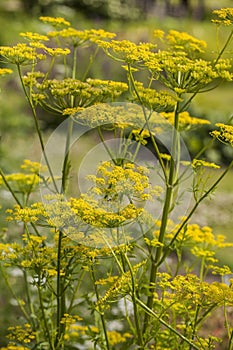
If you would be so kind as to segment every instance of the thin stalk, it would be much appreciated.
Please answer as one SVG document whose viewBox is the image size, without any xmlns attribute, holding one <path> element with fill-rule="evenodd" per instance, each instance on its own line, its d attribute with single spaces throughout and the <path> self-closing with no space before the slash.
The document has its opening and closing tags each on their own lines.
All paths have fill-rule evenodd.
<svg viewBox="0 0 233 350">
<path fill-rule="evenodd" d="M 232 30 L 229 35 L 227 40 L 226 40 L 225 44 L 220 52 L 217 57 L 215 61 L 214 62 L 214 66 L 217 64 L 225 50 L 226 50 L 226 48 L 230 42 L 233 36 L 233 30 Z"/>
<path fill-rule="evenodd" d="M 170 251 L 170 247 L 172 246 L 176 239 L 179 234 L 183 228 L 188 222 L 197 208 L 200 204 L 215 188 L 221 181 L 228 172 L 232 167 L 233 165 L 233 161 L 231 161 L 231 163 L 229 165 L 221 175 L 215 182 L 204 194 L 195 204 L 188 215 L 187 215 L 185 219 L 182 223 L 174 236 L 167 247 L 165 248 L 164 253 L 159 262 L 159 266 L 165 260 Z"/>
<path fill-rule="evenodd" d="M 16 202 L 20 207 L 22 210 L 23 206 L 15 194 L 9 183 L 6 178 L 6 177 L 1 168 L 0 169 L 0 176 L 1 176 L 4 183 L 9 191 Z M 32 226 L 35 232 L 39 237 L 40 235 L 40 234 L 37 228 L 34 223 L 31 222 L 31 226 Z"/>
<path fill-rule="evenodd" d="M 17 68 L 19 76 L 24 93 L 31 109 L 34 120 L 35 125 L 37 134 L 38 136 L 42 152 L 52 180 L 55 189 L 58 193 L 58 190 L 53 174 L 47 155 L 45 151 L 45 147 L 43 139 L 41 130 L 39 124 L 35 108 L 30 97 L 27 92 L 24 82 L 22 78 L 21 68 L 20 65 L 17 65 Z"/>
<path fill-rule="evenodd" d="M 15 300 L 16 300 L 19 307 L 21 311 L 25 318 L 28 322 L 29 324 L 31 321 L 30 316 L 29 316 L 20 299 L 21 298 L 18 298 L 13 289 L 8 279 L 8 277 L 3 268 L 1 262 L 0 264 L 0 269 L 5 282 L 10 292 Z"/>
<path fill-rule="evenodd" d="M 131 294 L 134 310 L 134 317 L 137 334 L 138 342 L 138 346 L 139 344 L 140 348 L 143 348 L 143 338 L 142 331 L 140 323 L 139 314 L 138 309 L 136 292 L 135 281 L 133 270 L 130 262 L 126 254 L 124 254 L 124 257 L 128 265 L 131 277 L 131 279 L 132 285 L 131 283 L 132 290 Z"/>
<path fill-rule="evenodd" d="M 62 259 L 61 255 L 62 243 L 63 235 L 62 231 L 59 231 L 58 243 L 57 252 L 57 283 L 56 290 L 57 306 L 57 310 L 56 314 L 57 316 L 56 325 L 57 331 L 56 335 L 55 348 L 57 348 L 58 350 L 59 343 L 62 338 L 64 334 L 64 329 L 65 325 L 60 323 L 63 316 L 65 313 L 65 307 L 64 292 L 63 279 L 61 275 L 61 259 Z"/>
<path fill-rule="evenodd" d="M 166 171 L 163 160 L 162 161 L 161 155 L 156 142 L 155 141 L 153 134 L 150 132 L 150 128 L 146 114 L 145 108 L 142 102 L 136 86 L 135 83 L 133 75 L 131 71 L 131 68 L 129 63 L 128 66 L 129 78 L 134 90 L 139 101 L 142 107 L 143 112 L 145 120 L 146 126 L 147 127 L 150 134 L 150 138 L 152 142 L 157 158 L 158 156 L 159 163 L 162 169 L 164 176 L 167 182 L 167 176 Z"/>
<path fill-rule="evenodd" d="M 84 269 L 81 273 L 81 276 L 80 276 L 75 288 L 71 291 L 73 291 L 71 298 L 69 302 L 69 306 L 67 310 L 67 313 L 70 314 L 72 310 L 73 306 L 76 296 L 78 290 L 83 280 L 83 278 L 86 272 Z"/>
<path fill-rule="evenodd" d="M 110 350 L 110 346 L 108 338 L 107 330 L 105 321 L 104 316 L 101 312 L 100 315 L 103 330 L 106 344 L 107 350 Z M 93 282 L 95 294 L 97 299 L 98 302 L 99 300 L 99 294 L 98 289 L 96 283 L 95 273 L 94 272 L 93 265 L 91 265 L 91 274 Z"/>
<path fill-rule="evenodd" d="M 0 169 L 0 174 L 2 178 L 4 183 L 11 194 L 16 202 L 20 207 L 21 208 L 23 208 L 19 200 L 12 189 L 7 180 L 1 168 Z"/>
<path fill-rule="evenodd" d="M 150 280 L 149 284 L 150 288 L 150 294 L 147 300 L 147 307 L 151 309 L 153 305 L 153 293 L 155 289 L 155 283 L 156 279 L 157 271 L 162 253 L 164 240 L 167 224 L 171 203 L 173 192 L 174 187 L 175 165 L 176 160 L 177 156 L 178 131 L 179 115 L 179 104 L 177 103 L 175 111 L 175 116 L 174 123 L 172 144 L 171 157 L 171 161 L 170 165 L 168 181 L 166 185 L 167 186 L 166 191 L 165 201 L 164 203 L 162 216 L 159 236 L 158 240 L 161 244 L 161 246 L 157 247 L 156 251 L 155 258 L 152 257 L 152 263 L 150 275 Z M 148 324 L 150 316 L 146 312 L 144 322 L 144 332 L 146 331 Z"/>
<path fill-rule="evenodd" d="M 74 122 L 72 118 L 69 118 L 66 139 L 65 151 L 63 164 L 62 173 L 62 183 L 60 193 L 64 193 L 66 192 L 67 182 L 69 174 L 70 166 L 69 162 L 70 158 L 70 149 L 71 139 L 73 131 L 73 128 Z M 77 51 L 78 47 L 76 46 L 74 47 L 73 56 L 72 79 L 76 79 L 77 63 Z M 72 109 L 74 106 L 75 101 L 75 97 L 72 95 L 70 98 L 70 105 Z"/>
<path fill-rule="evenodd" d="M 99 48 L 97 45 L 95 52 L 94 50 L 94 52 L 90 57 L 88 65 L 82 77 L 82 81 L 85 81 L 91 67 L 95 58 L 97 55 Z"/>
<path fill-rule="evenodd" d="M 111 151 L 110 150 L 107 146 L 104 139 L 100 126 L 99 125 L 97 129 L 98 133 L 98 134 L 103 145 L 105 149 L 109 155 L 114 164 L 117 165 L 116 162 L 115 158 Z"/>
<path fill-rule="evenodd" d="M 197 326 L 198 322 L 198 317 L 200 309 L 200 305 L 197 305 L 196 307 L 194 320 L 192 330 L 191 340 L 193 341 L 195 336 Z M 191 344 L 189 350 L 192 350 L 192 347 Z"/>
<path fill-rule="evenodd" d="M 24 282 L 25 286 L 26 294 L 27 304 L 29 309 L 30 315 L 34 315 L 35 314 L 33 304 L 31 299 L 31 295 L 28 283 L 28 276 L 27 271 L 24 270 L 23 273 L 25 284 Z M 31 322 L 33 326 L 33 329 L 36 330 L 35 321 L 33 317 L 31 317 Z"/>
<path fill-rule="evenodd" d="M 66 140 L 65 151 L 63 164 L 62 173 L 62 181 L 61 188 L 60 192 L 61 194 L 66 192 L 68 176 L 69 176 L 70 164 L 70 146 L 73 129 L 74 122 L 72 118 L 69 118 L 68 125 L 67 135 Z"/>
<path fill-rule="evenodd" d="M 233 330 L 232 330 L 230 335 L 229 342 L 227 350 L 232 350 L 233 346 Z"/>
<path fill-rule="evenodd" d="M 149 315 L 155 318 L 163 325 L 173 333 L 177 335 L 177 336 L 183 340 L 188 344 L 194 349 L 196 350 L 200 350 L 199 347 L 198 347 L 182 334 L 179 332 L 169 324 L 165 321 L 158 315 L 152 310 L 151 309 L 147 307 L 147 305 L 143 303 L 140 299 L 137 298 L 136 300 L 137 302 L 145 311 Z"/>
<path fill-rule="evenodd" d="M 38 288 L 38 292 L 40 307 L 42 315 L 43 322 L 44 326 L 44 330 L 46 338 L 44 339 L 48 340 L 50 347 L 51 350 L 55 350 L 54 345 L 52 341 L 50 332 L 44 307 L 43 299 L 42 295 L 43 293 L 41 289 L 41 285 L 39 285 Z"/>
</svg>

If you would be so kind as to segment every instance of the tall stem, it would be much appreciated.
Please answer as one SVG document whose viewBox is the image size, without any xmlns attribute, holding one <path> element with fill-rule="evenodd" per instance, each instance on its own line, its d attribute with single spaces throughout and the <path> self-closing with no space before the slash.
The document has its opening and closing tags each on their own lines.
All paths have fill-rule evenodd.
<svg viewBox="0 0 233 350">
<path fill-rule="evenodd" d="M 153 305 L 153 293 L 155 289 L 155 285 L 157 272 L 159 265 L 160 260 L 163 250 L 164 239 L 167 225 L 168 217 L 169 215 L 172 198 L 174 187 L 175 168 L 178 161 L 177 158 L 177 154 L 179 139 L 178 131 L 179 117 L 179 103 L 177 103 L 175 110 L 174 121 L 174 125 L 172 139 L 171 159 L 168 180 L 166 184 L 166 192 L 164 204 L 163 208 L 162 217 L 159 236 L 158 241 L 162 244 L 157 247 L 155 256 L 153 259 L 153 255 L 151 255 L 152 263 L 150 275 L 149 290 L 150 293 L 148 297 L 147 304 L 147 308 L 151 309 Z M 146 330 L 148 325 L 149 319 L 149 314 L 146 312 L 144 322 L 144 333 Z"/>
<path fill-rule="evenodd" d="M 104 334 L 105 341 L 107 350 L 110 350 L 110 346 L 108 338 L 107 330 L 105 321 L 104 316 L 101 312 L 100 316 L 103 330 Z M 99 298 L 100 300 L 99 295 L 98 288 L 97 288 L 95 275 L 93 267 L 93 265 L 91 265 L 91 274 L 93 282 L 95 294 L 98 302 Z"/>
<path fill-rule="evenodd" d="M 57 285 L 56 289 L 57 307 L 57 313 L 56 311 L 57 318 L 56 325 L 57 331 L 56 336 L 55 347 L 56 349 L 60 349 L 60 343 L 64 335 L 65 328 L 65 324 L 61 324 L 61 320 L 65 313 L 65 301 L 64 286 L 64 282 L 62 276 L 61 277 L 62 271 L 61 263 L 62 255 L 61 257 L 62 243 L 63 235 L 62 231 L 59 231 L 58 241 L 57 254 Z"/>
<path fill-rule="evenodd" d="M 136 290 L 134 273 L 130 262 L 126 254 L 124 254 L 124 257 L 128 265 L 131 277 L 132 286 L 132 290 L 131 294 L 134 310 L 134 317 L 136 330 L 137 332 L 138 344 L 142 350 L 143 348 L 143 340 L 142 329 L 141 329 L 139 316 L 137 300 L 137 295 Z"/>
</svg>

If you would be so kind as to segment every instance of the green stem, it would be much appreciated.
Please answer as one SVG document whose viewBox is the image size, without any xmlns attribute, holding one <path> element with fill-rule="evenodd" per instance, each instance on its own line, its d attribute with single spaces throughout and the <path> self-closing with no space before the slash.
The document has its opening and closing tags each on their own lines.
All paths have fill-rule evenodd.
<svg viewBox="0 0 233 350">
<path fill-rule="evenodd" d="M 173 333 L 183 340 L 188 344 L 194 349 L 196 350 L 200 350 L 198 347 L 182 334 L 165 321 L 145 304 L 139 299 L 137 298 L 136 300 L 137 302 L 145 311 L 149 315 L 157 319 L 159 322 Z"/>
<path fill-rule="evenodd" d="M 230 336 L 227 350 L 232 350 L 233 346 L 233 329 L 230 334 Z"/>
<path fill-rule="evenodd" d="M 63 316 L 65 313 L 65 300 L 63 279 L 61 275 L 62 271 L 61 263 L 62 255 L 61 257 L 62 243 L 63 235 L 62 231 L 59 231 L 58 241 L 57 254 L 57 286 L 56 290 L 57 306 L 57 313 L 56 311 L 57 319 L 56 324 L 57 332 L 56 334 L 55 349 L 59 350 L 59 345 L 64 335 L 65 328 L 65 324 L 61 324 L 61 320 Z"/>
<path fill-rule="evenodd" d="M 65 151 L 63 164 L 62 173 L 62 184 L 60 193 L 64 193 L 66 192 L 68 177 L 69 177 L 70 163 L 70 148 L 71 140 L 73 129 L 74 122 L 72 118 L 69 118 L 68 122 L 68 126 L 66 140 Z M 73 56 L 73 62 L 72 75 L 72 79 L 76 79 L 77 63 L 77 46 L 74 47 Z M 75 97 L 72 95 L 70 99 L 70 104 L 71 108 L 73 108 L 75 103 Z"/>
<path fill-rule="evenodd" d="M 19 200 L 12 189 L 6 178 L 4 173 L 3 172 L 1 168 L 0 169 L 0 175 L 2 178 L 4 183 L 11 194 L 16 202 L 20 207 L 20 208 L 24 208 L 23 207 L 20 202 Z"/>
<path fill-rule="evenodd" d="M 8 279 L 8 277 L 3 268 L 1 262 L 0 265 L 0 269 L 3 277 L 5 281 L 6 285 L 8 288 L 14 299 L 16 300 L 19 307 L 26 320 L 30 323 L 31 322 L 30 317 L 24 307 L 20 298 L 18 298 L 13 289 Z"/>
<path fill-rule="evenodd" d="M 65 193 L 67 188 L 67 184 L 69 175 L 70 165 L 70 148 L 71 140 L 73 129 L 74 122 L 72 118 L 69 118 L 68 123 L 68 127 L 66 141 L 64 158 L 62 172 L 62 183 L 60 193 Z"/>
<path fill-rule="evenodd" d="M 217 64 L 225 50 L 226 50 L 226 48 L 230 42 L 232 38 L 233 34 L 233 30 L 232 30 L 229 35 L 225 43 L 225 44 L 220 52 L 217 57 L 215 61 L 214 62 L 214 66 Z"/>
<path fill-rule="evenodd" d="M 47 320 L 47 317 L 45 313 L 45 308 L 44 308 L 42 287 L 39 280 L 38 291 L 38 292 L 40 307 L 42 315 L 43 323 L 44 325 L 45 339 L 48 340 L 50 347 L 51 350 L 53 350 L 55 349 L 52 341 L 50 332 Z M 40 276 L 39 277 L 40 279 Z"/>
<path fill-rule="evenodd" d="M 2 178 L 4 183 L 9 191 L 16 202 L 20 207 L 22 210 L 23 208 L 23 206 L 15 194 L 9 183 L 6 178 L 6 177 L 1 168 L 0 169 L 0 175 Z M 31 226 L 32 226 L 35 232 L 39 237 L 40 235 L 40 234 L 37 228 L 33 222 L 31 222 Z"/>
<path fill-rule="evenodd" d="M 124 254 L 124 257 L 128 265 L 131 277 L 131 281 L 132 283 L 131 285 L 132 289 L 131 294 L 134 310 L 134 317 L 137 334 L 138 341 L 138 345 L 143 349 L 143 338 L 142 331 L 140 323 L 139 314 L 138 309 L 137 296 L 135 281 L 133 270 L 130 262 L 126 254 Z"/>
<path fill-rule="evenodd" d="M 103 145 L 106 151 L 115 165 L 117 165 L 116 159 L 115 159 L 114 155 L 107 146 L 104 139 L 101 129 L 101 128 L 99 125 L 97 129 L 98 130 L 98 134 Z"/>
<path fill-rule="evenodd" d="M 192 330 L 191 339 L 193 341 L 195 337 L 197 325 L 198 323 L 198 317 L 200 309 L 200 305 L 197 305 L 196 308 L 195 312 L 194 321 L 192 326 Z M 192 350 L 192 347 L 191 344 L 189 350 Z"/>
<path fill-rule="evenodd" d="M 110 346 L 108 338 L 107 330 L 105 322 L 104 316 L 101 312 L 100 315 L 100 316 L 105 339 L 106 345 L 107 350 L 110 350 Z M 93 265 L 91 265 L 91 274 L 93 282 L 95 294 L 97 299 L 98 302 L 99 300 L 99 294 L 98 289 L 96 283 L 95 273 L 94 272 Z"/>
<path fill-rule="evenodd" d="M 171 247 L 177 238 L 177 237 L 181 231 L 185 226 L 188 222 L 197 208 L 200 204 L 215 188 L 221 181 L 228 172 L 232 167 L 233 165 L 233 161 L 231 161 L 231 163 L 229 165 L 221 175 L 215 182 L 204 194 L 195 204 L 180 226 L 176 233 L 166 248 L 165 247 L 164 253 L 159 262 L 159 266 L 165 260 L 168 255 L 170 251 Z"/>
<path fill-rule="evenodd" d="M 149 132 L 152 143 L 157 157 L 158 157 L 159 163 L 162 169 L 164 176 L 167 182 L 167 176 L 166 171 L 163 160 L 162 160 L 160 152 L 157 144 L 152 133 L 151 134 L 150 127 L 148 121 L 147 114 L 146 116 L 146 111 L 140 96 L 138 92 L 137 88 L 135 84 L 134 78 L 132 73 L 130 64 L 128 64 L 128 68 L 129 78 L 134 90 L 138 100 L 140 102 L 145 120 L 146 126 Z"/>
<path fill-rule="evenodd" d="M 58 193 L 58 190 L 53 174 L 47 155 L 45 151 L 45 147 L 43 139 L 41 130 L 39 124 L 35 108 L 30 96 L 28 94 L 22 76 L 21 69 L 20 65 L 17 65 L 18 72 L 22 87 L 27 100 L 31 109 L 35 125 L 37 134 L 38 135 L 41 148 L 42 152 L 52 180 L 55 189 Z"/>
<path fill-rule="evenodd" d="M 177 103 L 175 111 L 172 144 L 171 155 L 171 159 L 169 173 L 168 181 L 166 185 L 166 192 L 164 205 L 163 210 L 161 223 L 159 236 L 158 240 L 161 244 L 161 246 L 157 247 L 155 257 L 154 259 L 152 255 L 152 263 L 150 275 L 149 289 L 150 293 L 148 297 L 147 303 L 147 307 L 151 309 L 153 305 L 153 293 L 155 289 L 155 284 L 157 272 L 158 268 L 160 264 L 160 260 L 162 253 L 164 240 L 167 224 L 171 203 L 173 193 L 174 185 L 175 167 L 177 159 L 177 145 L 179 140 L 178 137 L 179 109 L 179 104 Z M 149 319 L 149 314 L 146 312 L 144 322 L 144 333 L 146 330 L 148 325 Z"/>
<path fill-rule="evenodd" d="M 89 72 L 90 69 L 92 65 L 94 60 L 97 55 L 99 48 L 98 46 L 97 46 L 93 54 L 90 56 L 88 65 L 83 75 L 82 80 L 83 81 L 85 81 Z"/>
</svg>

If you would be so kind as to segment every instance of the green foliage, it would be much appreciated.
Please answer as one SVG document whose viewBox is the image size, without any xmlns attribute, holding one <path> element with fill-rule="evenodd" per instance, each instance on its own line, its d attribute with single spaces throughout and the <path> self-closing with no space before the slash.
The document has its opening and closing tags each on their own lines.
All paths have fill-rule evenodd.
<svg viewBox="0 0 233 350">
<path fill-rule="evenodd" d="M 217 26 L 227 25 L 229 33 L 213 60 L 205 58 L 206 43 L 184 32 L 155 30 L 153 42 L 136 44 L 128 40 L 114 40 L 115 34 L 102 30 L 75 30 L 64 18 L 40 17 L 48 31 L 44 34 L 29 32 L 20 34 L 25 40 L 13 46 L 1 46 L 0 53 L 4 62 L 15 66 L 32 116 L 42 152 L 41 163 L 25 159 L 20 172 L 7 174 L 0 168 L 0 183 L 2 194 L 8 192 L 16 203 L 6 210 L 6 222 L 15 223 L 16 238 L 13 243 L 4 231 L 0 247 L 0 258 L 2 275 L 15 303 L 19 316 L 15 325 L 9 327 L 4 350 L 51 349 L 129 349 L 133 346 L 142 349 L 217 349 L 219 343 L 229 350 L 233 347 L 232 324 L 229 317 L 233 302 L 232 279 L 226 283 L 226 278 L 232 274 L 231 267 L 218 263 L 217 252 L 233 245 L 227 242 L 224 235 L 215 235 L 210 227 L 189 222 L 204 199 L 210 196 L 233 165 L 232 160 L 214 181 L 208 177 L 208 169 L 219 169 L 219 165 L 202 158 L 204 150 L 218 141 L 232 147 L 233 126 L 219 121 L 209 137 L 209 145 L 199 150 L 195 158 L 190 159 L 182 141 L 182 135 L 211 122 L 192 115 L 187 111 L 196 95 L 218 87 L 220 81 L 232 81 L 231 60 L 222 57 L 233 37 L 232 22 L 232 8 L 214 11 Z M 78 186 L 89 185 L 81 194 L 74 193 L 72 147 L 81 130 L 92 132 L 100 141 L 108 156 L 107 160 L 98 159 L 94 175 L 90 172 L 84 181 L 80 176 Z M 65 130 L 65 143 L 60 129 L 55 131 L 59 137 L 55 147 L 61 149 L 62 159 L 58 174 L 49 152 L 50 138 L 46 144 L 38 116 L 41 108 L 63 120 L 62 126 Z M 99 50 L 120 64 L 126 77 L 125 82 L 95 79 L 89 76 L 91 65 Z M 220 310 L 226 326 L 226 338 L 217 337 L 214 328 L 205 333 L 205 326 L 215 312 Z M 83 75 L 79 70 L 79 52 L 88 46 L 94 49 Z M 146 83 L 139 80 L 137 74 L 142 71 L 147 75 Z M 147 159 L 149 142 L 153 150 L 153 161 Z M 0 75 L 11 74 L 12 70 L 1 68 Z M 14 288 L 18 282 L 23 286 L 24 293 Z M 191 206 L 186 206 L 187 194 L 191 195 Z M 113 147 L 108 139 L 110 133 Z M 54 78 L 59 66 L 59 75 Z"/>
</svg>

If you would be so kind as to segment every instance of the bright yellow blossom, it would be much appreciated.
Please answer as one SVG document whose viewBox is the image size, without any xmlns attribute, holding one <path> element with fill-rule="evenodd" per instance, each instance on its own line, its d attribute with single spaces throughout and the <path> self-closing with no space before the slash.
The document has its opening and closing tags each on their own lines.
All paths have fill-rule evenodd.
<svg viewBox="0 0 233 350">
<path fill-rule="evenodd" d="M 0 76 L 3 76 L 7 74 L 11 74 L 13 71 L 11 69 L 5 68 L 0 68 Z"/>
<path fill-rule="evenodd" d="M 228 125 L 221 123 L 217 123 L 216 126 L 220 128 L 220 131 L 218 131 L 216 130 L 211 132 L 211 135 L 220 141 L 227 144 L 227 143 L 233 146 L 233 127 L 232 125 Z"/>
<path fill-rule="evenodd" d="M 218 24 L 222 24 L 228 26 L 232 24 L 233 24 L 233 8 L 221 8 L 223 9 L 215 10 L 214 9 L 213 14 L 217 16 L 218 19 L 213 19 L 212 22 Z"/>
<path fill-rule="evenodd" d="M 42 16 L 39 18 L 42 22 L 47 23 L 53 25 L 55 27 L 65 26 L 69 27 L 70 26 L 70 22 L 61 17 L 52 17 L 46 16 Z"/>
<path fill-rule="evenodd" d="M 24 65 L 41 60 L 46 59 L 45 55 L 37 52 L 36 49 L 26 45 L 25 43 L 19 43 L 13 47 L 9 47 L 5 46 L 0 47 L 0 53 L 5 59 L 11 63 L 19 65 Z"/>
<path fill-rule="evenodd" d="M 24 32 L 26 33 L 20 33 L 20 37 L 21 36 L 31 41 L 34 41 L 38 42 L 43 41 L 47 41 L 50 39 L 47 36 L 36 33 L 28 32 Z"/>
</svg>

